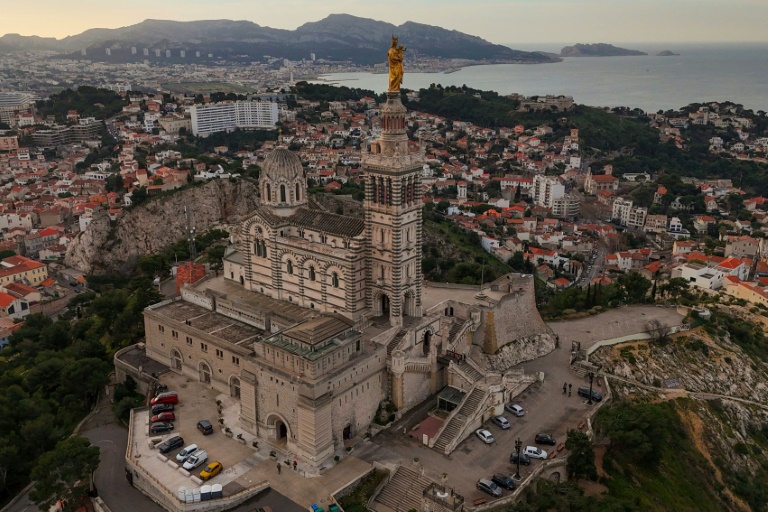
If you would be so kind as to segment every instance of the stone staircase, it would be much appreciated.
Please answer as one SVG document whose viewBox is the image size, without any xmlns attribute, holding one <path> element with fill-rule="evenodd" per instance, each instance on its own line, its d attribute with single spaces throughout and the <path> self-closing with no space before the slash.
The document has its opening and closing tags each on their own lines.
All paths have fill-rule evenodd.
<svg viewBox="0 0 768 512">
<path fill-rule="evenodd" d="M 400 466 L 388 482 L 374 499 L 371 508 L 378 512 L 407 512 L 413 509 L 418 510 L 422 510 L 422 503 L 423 491 L 433 482 L 414 469 L 404 466 Z"/>
<path fill-rule="evenodd" d="M 393 338 L 387 345 L 387 357 L 391 356 L 392 352 L 395 350 L 407 333 L 407 330 L 399 330 Z"/>
<path fill-rule="evenodd" d="M 462 360 L 457 366 L 467 375 L 472 378 L 475 383 L 480 380 L 484 377 L 482 373 L 475 369 L 475 367 L 468 363 L 467 360 Z"/>
<path fill-rule="evenodd" d="M 482 403 L 487 392 L 477 387 L 475 387 L 465 398 L 458 410 L 450 419 L 448 423 L 441 432 L 433 447 L 437 451 L 444 454 L 448 445 L 461 433 L 465 426 L 468 418 L 472 417 Z"/>
</svg>

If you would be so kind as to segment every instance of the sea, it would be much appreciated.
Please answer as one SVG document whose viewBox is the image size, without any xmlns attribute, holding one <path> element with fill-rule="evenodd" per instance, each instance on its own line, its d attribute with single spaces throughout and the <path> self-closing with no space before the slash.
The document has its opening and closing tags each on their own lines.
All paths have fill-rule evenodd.
<svg viewBox="0 0 768 512">
<path fill-rule="evenodd" d="M 504 64 L 471 66 L 447 73 L 408 73 L 406 60 L 403 88 L 416 89 L 428 87 L 432 84 L 467 86 L 475 89 L 496 91 L 501 94 L 520 93 L 528 96 L 550 94 L 572 96 L 577 103 L 594 106 L 639 108 L 647 112 L 682 108 L 692 103 L 716 101 L 732 101 L 755 111 L 768 111 L 768 43 L 622 43 L 615 46 L 648 52 L 649 56 L 609 57 L 580 57 L 564 58 L 563 62 L 544 64 Z M 317 81 L 383 92 L 388 88 L 386 75 L 370 73 L 335 73 L 320 76 Z M 537 50 L 558 53 L 565 44 L 508 44 L 511 48 L 530 51 Z M 664 50 L 670 50 L 680 56 L 661 57 L 655 55 Z"/>
</svg>

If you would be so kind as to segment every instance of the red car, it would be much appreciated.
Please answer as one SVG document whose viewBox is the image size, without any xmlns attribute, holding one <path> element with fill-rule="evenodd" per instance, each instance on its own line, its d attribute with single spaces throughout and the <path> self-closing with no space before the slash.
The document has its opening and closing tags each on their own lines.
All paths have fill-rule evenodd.
<svg viewBox="0 0 768 512">
<path fill-rule="evenodd" d="M 151 421 L 153 423 L 158 422 L 162 422 L 175 421 L 175 416 L 174 412 L 162 412 L 162 413 L 152 416 Z"/>
<path fill-rule="evenodd" d="M 160 394 L 151 400 L 151 405 L 155 405 L 160 403 L 173 404 L 178 404 L 178 394 L 175 392 L 166 392 Z"/>
</svg>

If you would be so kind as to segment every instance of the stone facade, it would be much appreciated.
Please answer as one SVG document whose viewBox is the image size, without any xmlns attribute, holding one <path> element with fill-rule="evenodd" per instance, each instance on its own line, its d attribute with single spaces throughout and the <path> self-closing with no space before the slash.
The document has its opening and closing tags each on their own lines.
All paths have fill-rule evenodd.
<svg viewBox="0 0 768 512">
<path fill-rule="evenodd" d="M 448 352 L 474 357 L 473 369 L 494 366 L 480 357 L 513 346 L 524 360 L 549 350 L 551 340 L 535 308 L 532 279 L 506 279 L 492 283 L 491 298 L 464 287 L 462 299 L 452 297 L 426 306 L 422 272 L 422 204 L 420 180 L 423 159 L 419 148 L 410 146 L 405 129 L 405 111 L 398 94 L 389 93 L 382 109 L 383 134 L 364 154 L 365 196 L 363 216 L 347 216 L 331 213 L 307 196 L 306 179 L 298 157 L 279 147 L 265 160 L 259 184 L 261 203 L 242 223 L 224 259 L 224 274 L 181 286 L 180 297 L 151 306 L 145 310 L 146 356 L 240 401 L 240 427 L 316 469 L 327 463 L 349 438 L 366 433 L 383 400 L 390 400 L 400 412 L 410 409 L 449 383 L 451 377 L 446 360 Z M 496 402 L 506 382 L 496 378 L 501 384 L 477 386 L 484 394 L 482 403 Z M 461 389 L 469 389 L 484 373 L 466 370 Z"/>
</svg>

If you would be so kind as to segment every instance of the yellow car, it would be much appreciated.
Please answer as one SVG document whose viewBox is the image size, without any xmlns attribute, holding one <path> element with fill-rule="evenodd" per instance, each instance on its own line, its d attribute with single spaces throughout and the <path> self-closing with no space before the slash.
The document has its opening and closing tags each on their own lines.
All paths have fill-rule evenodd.
<svg viewBox="0 0 768 512">
<path fill-rule="evenodd" d="M 209 464 L 205 469 L 201 471 L 200 475 L 199 475 L 201 479 L 205 481 L 208 480 L 221 472 L 223 468 L 222 463 L 214 461 Z"/>
</svg>

